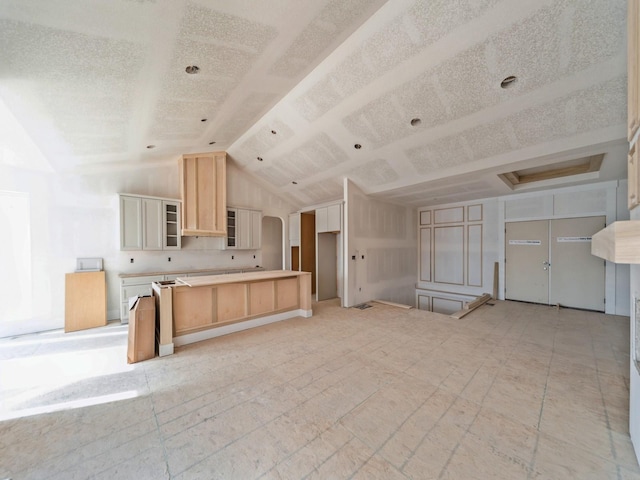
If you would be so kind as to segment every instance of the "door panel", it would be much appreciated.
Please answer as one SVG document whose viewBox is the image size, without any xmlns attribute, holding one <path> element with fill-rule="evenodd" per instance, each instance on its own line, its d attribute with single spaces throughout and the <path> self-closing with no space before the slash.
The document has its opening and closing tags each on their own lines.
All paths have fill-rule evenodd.
<svg viewBox="0 0 640 480">
<path fill-rule="evenodd" d="M 547 304 L 549 300 L 549 270 L 545 264 L 549 259 L 549 223 L 546 219 L 541 221 L 513 222 L 506 223 L 505 242 L 505 267 L 506 283 L 505 298 L 509 300 L 516 300 Z"/>
<path fill-rule="evenodd" d="M 604 311 L 605 287 L 605 267 L 603 259 L 591 255 L 591 236 L 602 229 L 605 224 L 605 216 L 554 220 L 550 220 L 551 252 L 550 304 L 559 304 L 563 306 L 593 310 Z"/>
</svg>

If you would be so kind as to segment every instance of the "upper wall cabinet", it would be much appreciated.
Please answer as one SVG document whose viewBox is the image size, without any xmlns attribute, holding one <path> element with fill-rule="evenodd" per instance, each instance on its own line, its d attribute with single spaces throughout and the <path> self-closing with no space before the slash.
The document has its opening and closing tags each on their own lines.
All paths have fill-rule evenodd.
<svg viewBox="0 0 640 480">
<path fill-rule="evenodd" d="M 238 208 L 227 208 L 227 237 L 225 245 L 225 249 L 238 249 L 255 250 L 261 248 L 261 239 L 262 213 L 261 211 Z"/>
<path fill-rule="evenodd" d="M 171 250 L 180 249 L 181 245 L 178 229 L 180 213 L 180 202 L 173 200 L 131 195 L 120 195 L 120 250 Z"/>
<path fill-rule="evenodd" d="M 180 161 L 180 166 L 182 205 L 182 224 L 181 235 L 186 236 L 227 236 L 226 184 L 226 152 L 213 152 L 209 153 L 191 154 L 183 155 Z"/>
<path fill-rule="evenodd" d="M 336 204 L 316 209 L 316 233 L 333 232 L 341 232 L 341 204 Z"/>
<path fill-rule="evenodd" d="M 628 59 L 628 141 L 631 142 L 640 124 L 640 2 L 637 0 L 628 0 Z"/>
<path fill-rule="evenodd" d="M 297 246 L 298 248 L 300 245 L 300 213 L 289 214 L 289 242 L 291 247 Z"/>
</svg>

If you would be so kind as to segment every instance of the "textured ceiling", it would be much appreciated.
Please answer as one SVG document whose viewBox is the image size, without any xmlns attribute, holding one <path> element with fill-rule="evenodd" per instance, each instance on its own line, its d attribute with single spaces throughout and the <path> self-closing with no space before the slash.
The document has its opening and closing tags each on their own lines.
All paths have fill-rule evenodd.
<svg viewBox="0 0 640 480">
<path fill-rule="evenodd" d="M 82 0 L 0 0 L 0 97 L 57 171 L 96 172 L 144 167 L 174 161 L 182 153 L 226 149 L 233 161 L 298 206 L 312 205 L 342 197 L 343 177 L 349 177 L 366 192 L 391 201 L 414 206 L 507 194 L 512 191 L 496 176 L 500 173 L 605 153 L 599 175 L 564 179 L 562 184 L 622 178 L 625 174 L 626 74 L 626 0 L 276 0 Z M 513 74 L 518 80 L 506 89 L 500 87 L 501 80 Z M 187 64 L 201 67 L 197 76 L 184 73 Z"/>
</svg>

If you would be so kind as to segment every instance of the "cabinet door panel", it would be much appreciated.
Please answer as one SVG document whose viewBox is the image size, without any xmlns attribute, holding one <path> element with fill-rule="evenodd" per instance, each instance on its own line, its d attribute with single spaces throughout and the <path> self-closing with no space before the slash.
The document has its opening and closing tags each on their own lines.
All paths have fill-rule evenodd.
<svg viewBox="0 0 640 480">
<path fill-rule="evenodd" d="M 341 204 L 327 206 L 327 231 L 332 232 L 337 232 L 341 231 Z"/>
<path fill-rule="evenodd" d="M 316 229 L 316 233 L 322 233 L 328 231 L 328 212 L 327 207 L 322 207 L 315 210 Z"/>
<path fill-rule="evenodd" d="M 237 249 L 249 249 L 251 240 L 251 211 L 243 209 L 237 209 Z"/>
<path fill-rule="evenodd" d="M 251 211 L 251 225 L 250 236 L 249 249 L 261 249 L 262 218 L 262 213 L 259 211 Z"/>
<path fill-rule="evenodd" d="M 162 200 L 142 198 L 143 218 L 143 250 L 162 250 L 163 242 L 163 223 Z"/>
<path fill-rule="evenodd" d="M 142 205 L 141 198 L 137 197 L 120 196 L 120 228 L 121 250 L 141 250 L 143 245 L 142 234 Z"/>
</svg>

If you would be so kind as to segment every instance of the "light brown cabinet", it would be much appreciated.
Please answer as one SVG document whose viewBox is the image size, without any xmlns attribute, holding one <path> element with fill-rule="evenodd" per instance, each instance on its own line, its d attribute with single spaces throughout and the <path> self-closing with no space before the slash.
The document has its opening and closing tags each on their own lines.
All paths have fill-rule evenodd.
<svg viewBox="0 0 640 480">
<path fill-rule="evenodd" d="M 181 235 L 186 236 L 226 236 L 227 232 L 226 183 L 226 152 L 212 152 L 210 153 L 188 154 L 182 156 L 180 163 L 180 176 L 182 203 L 182 222 Z"/>
<path fill-rule="evenodd" d="M 640 182 L 638 164 L 638 154 L 637 145 L 634 143 L 631 147 L 628 156 L 628 208 L 631 210 L 636 207 L 639 203 L 638 195 L 640 194 Z"/>
</svg>

